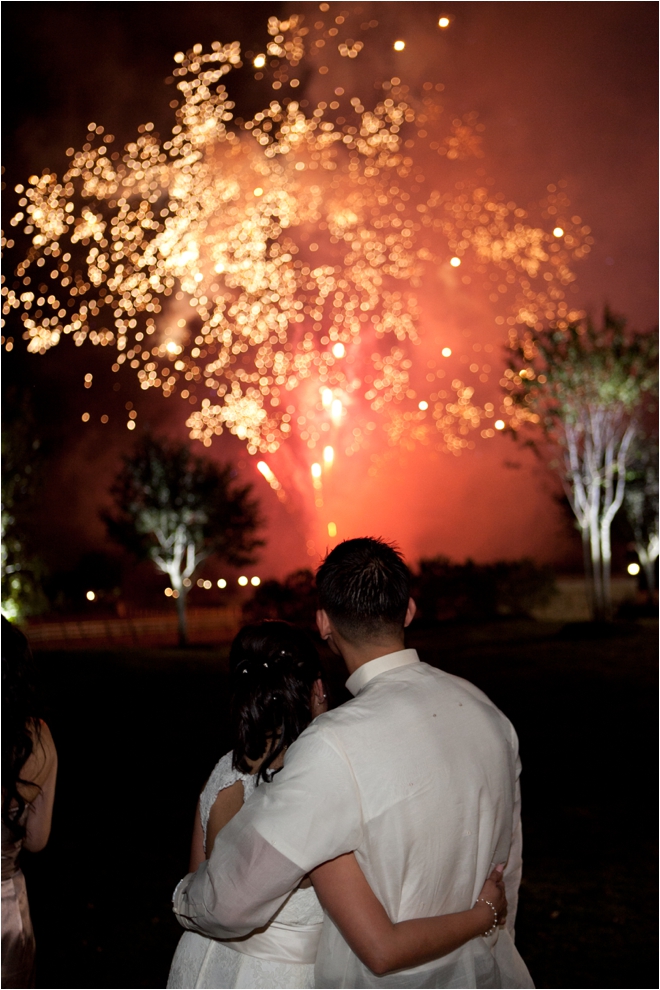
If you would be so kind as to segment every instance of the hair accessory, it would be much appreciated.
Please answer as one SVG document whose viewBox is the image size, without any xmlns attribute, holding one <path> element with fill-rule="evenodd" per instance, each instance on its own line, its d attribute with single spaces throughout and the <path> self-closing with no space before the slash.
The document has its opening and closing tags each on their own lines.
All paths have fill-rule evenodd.
<svg viewBox="0 0 660 990">
<path fill-rule="evenodd" d="M 484 898 L 479 897 L 474 904 L 481 902 L 487 904 L 493 912 L 494 917 L 492 926 L 486 931 L 481 934 L 481 937 L 488 937 L 494 933 L 498 926 L 498 913 L 492 902 Z"/>
</svg>

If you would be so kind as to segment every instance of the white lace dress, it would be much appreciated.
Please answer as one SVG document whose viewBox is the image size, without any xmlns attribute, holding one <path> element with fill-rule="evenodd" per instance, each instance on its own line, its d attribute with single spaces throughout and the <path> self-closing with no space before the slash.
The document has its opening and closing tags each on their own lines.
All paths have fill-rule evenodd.
<svg viewBox="0 0 660 990">
<path fill-rule="evenodd" d="M 267 929 L 236 941 L 216 940 L 188 930 L 183 933 L 174 955 L 167 983 L 167 988 L 215 988 L 244 988 L 248 990 L 284 988 L 314 988 L 314 962 L 324 914 L 312 887 L 293 891 Z M 243 782 L 244 800 L 248 799 L 255 787 L 255 777 L 233 770 L 231 752 L 222 757 L 214 769 L 200 797 L 200 814 L 205 844 L 209 814 L 219 792 L 239 780 Z"/>
</svg>

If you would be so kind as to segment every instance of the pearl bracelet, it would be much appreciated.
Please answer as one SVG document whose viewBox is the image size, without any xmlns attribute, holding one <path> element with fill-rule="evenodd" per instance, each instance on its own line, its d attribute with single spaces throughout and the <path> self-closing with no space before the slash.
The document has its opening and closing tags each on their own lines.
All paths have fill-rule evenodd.
<svg viewBox="0 0 660 990">
<path fill-rule="evenodd" d="M 493 903 L 486 899 L 481 897 L 476 900 L 475 904 L 481 902 L 487 904 L 493 912 L 494 917 L 492 926 L 486 931 L 482 933 L 482 937 L 488 937 L 495 932 L 498 926 L 498 913 Z"/>
</svg>

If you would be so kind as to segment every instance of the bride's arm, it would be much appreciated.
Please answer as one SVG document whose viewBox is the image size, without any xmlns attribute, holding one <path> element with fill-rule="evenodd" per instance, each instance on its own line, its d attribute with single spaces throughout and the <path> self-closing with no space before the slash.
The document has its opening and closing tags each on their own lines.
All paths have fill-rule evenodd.
<svg viewBox="0 0 660 990">
<path fill-rule="evenodd" d="M 189 872 L 195 872 L 201 864 L 206 858 L 204 847 L 204 836 L 201 822 L 200 807 L 200 802 L 198 801 L 195 815 L 191 847 L 189 866 Z"/>
<path fill-rule="evenodd" d="M 378 975 L 419 965 L 452 952 L 471 939 L 488 931 L 493 924 L 494 914 L 488 904 L 479 901 L 472 909 L 458 913 L 393 923 L 371 889 L 354 855 L 350 852 L 316 868 L 310 876 L 321 902 L 351 948 L 364 964 Z M 505 916 L 506 906 L 501 871 L 495 870 L 486 882 L 480 896 L 492 902 L 501 917 Z"/>
</svg>

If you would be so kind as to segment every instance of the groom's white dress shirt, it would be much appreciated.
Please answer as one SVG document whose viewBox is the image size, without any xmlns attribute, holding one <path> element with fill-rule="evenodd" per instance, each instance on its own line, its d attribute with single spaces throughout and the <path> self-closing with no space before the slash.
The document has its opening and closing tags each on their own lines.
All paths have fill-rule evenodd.
<svg viewBox="0 0 660 990">
<path fill-rule="evenodd" d="M 318 864 L 353 850 L 369 883 L 393 922 L 459 911 L 472 907 L 486 877 L 497 863 L 507 863 L 505 876 L 509 906 L 508 929 L 488 939 L 476 938 L 445 957 L 419 967 L 378 978 L 358 960 L 328 916 L 324 922 L 316 967 L 317 988 L 404 987 L 414 988 L 533 987 L 532 981 L 511 940 L 521 867 L 518 744 L 513 726 L 482 692 L 468 682 L 421 663 L 415 650 L 403 650 L 374 660 L 355 670 L 346 684 L 355 697 L 346 704 L 317 718 L 288 750 L 284 767 L 270 785 L 261 787 L 217 837 L 210 860 L 179 884 L 173 906 L 183 926 L 220 938 L 236 937 L 266 924 L 298 881 Z"/>
</svg>

